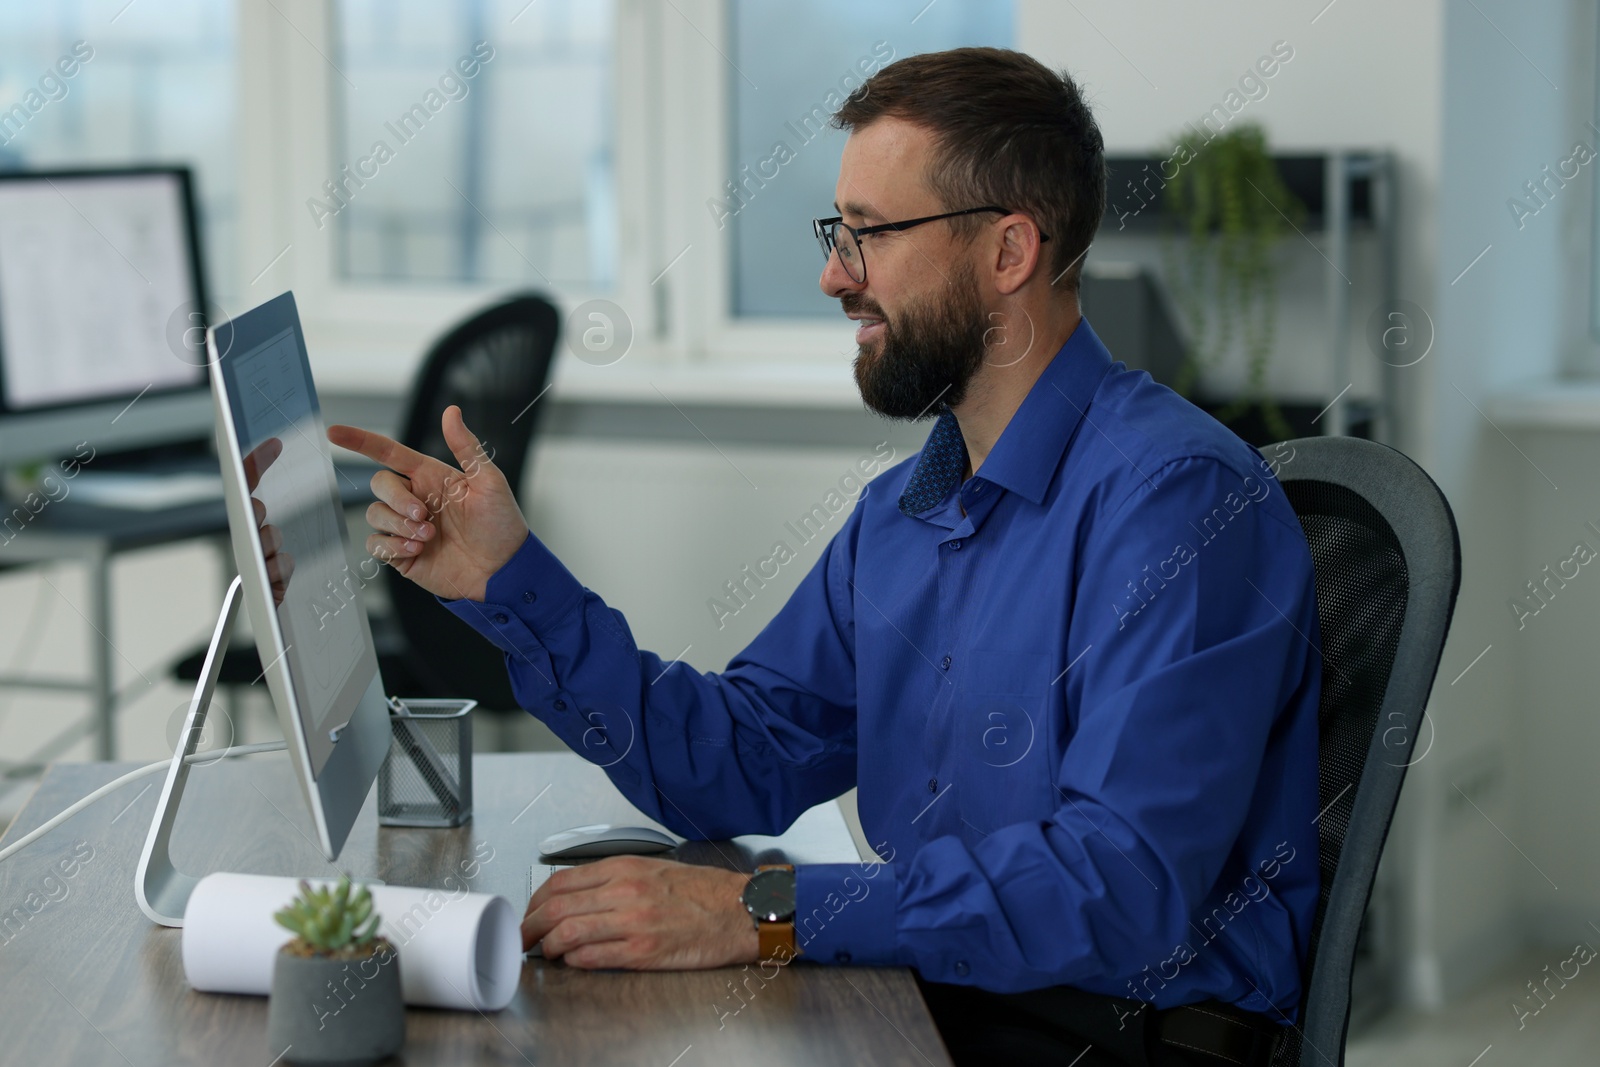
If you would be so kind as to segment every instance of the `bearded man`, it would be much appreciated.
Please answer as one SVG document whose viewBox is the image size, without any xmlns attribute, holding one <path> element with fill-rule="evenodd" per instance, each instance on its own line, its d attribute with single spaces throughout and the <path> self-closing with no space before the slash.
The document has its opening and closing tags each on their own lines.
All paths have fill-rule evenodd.
<svg viewBox="0 0 1600 1067">
<path fill-rule="evenodd" d="M 923 450 L 876 478 L 786 605 L 724 672 L 703 673 L 636 648 L 626 624 L 531 534 L 508 488 L 452 407 L 444 427 L 463 472 L 347 426 L 331 438 L 396 469 L 376 476 L 369 550 L 429 589 L 503 650 L 519 702 L 576 749 L 594 754 L 593 708 L 628 719 L 636 739 L 601 759 L 615 785 L 648 816 L 691 839 L 780 833 L 807 809 L 857 786 L 862 828 L 886 862 L 739 873 L 630 856 L 557 873 L 529 901 L 523 940 L 578 968 L 697 968 L 791 958 L 831 966 L 911 966 L 956 1062 L 1265 1063 L 1274 1030 L 1295 1018 L 1317 895 L 1317 724 L 1320 672 L 1312 562 L 1298 522 L 1265 460 L 1210 417 L 1109 354 L 1080 312 L 1077 284 L 1107 197 L 1101 132 L 1073 80 L 1016 51 L 964 49 L 902 58 L 865 81 L 834 117 L 847 136 L 831 216 L 812 225 L 826 259 L 819 284 L 857 324 L 855 374 L 865 405 L 890 419 L 935 419 Z"/>
</svg>

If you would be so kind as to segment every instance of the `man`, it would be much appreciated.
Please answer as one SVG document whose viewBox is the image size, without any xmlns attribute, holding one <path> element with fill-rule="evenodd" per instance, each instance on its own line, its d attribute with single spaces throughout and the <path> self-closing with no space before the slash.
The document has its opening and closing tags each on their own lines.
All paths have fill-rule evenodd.
<svg viewBox="0 0 1600 1067">
<path fill-rule="evenodd" d="M 1102 137 L 1074 82 L 1015 51 L 966 49 L 907 58 L 882 69 L 849 98 L 834 119 L 849 132 L 836 189 L 837 217 L 814 224 L 828 256 L 820 285 L 858 325 L 855 376 L 866 405 L 892 419 L 938 418 L 921 453 L 877 477 L 787 605 L 722 674 L 705 674 L 636 649 L 622 617 L 579 583 L 529 531 L 509 489 L 452 407 L 443 425 L 462 472 L 352 427 L 332 427 L 330 438 L 396 469 L 375 476 L 369 550 L 430 590 L 504 651 L 519 701 L 577 750 L 601 753 L 613 782 L 645 813 L 692 839 L 781 831 L 806 809 L 858 785 L 862 827 L 887 864 L 801 867 L 791 879 L 616 857 L 555 875 L 529 902 L 523 940 L 576 967 L 697 968 L 792 956 L 828 965 L 911 965 L 957 1062 L 1059 1058 L 1060 1063 L 1191 1063 L 1183 1044 L 1213 1045 L 1239 1062 L 1263 1062 L 1257 1035 L 1293 1018 L 1317 895 L 1316 718 L 1320 680 L 1312 567 L 1303 536 L 1268 463 L 1198 409 L 1110 358 L 1077 307 L 1078 275 L 1106 202 Z M 1222 1034 L 1185 1030 L 1221 1016 Z"/>
</svg>

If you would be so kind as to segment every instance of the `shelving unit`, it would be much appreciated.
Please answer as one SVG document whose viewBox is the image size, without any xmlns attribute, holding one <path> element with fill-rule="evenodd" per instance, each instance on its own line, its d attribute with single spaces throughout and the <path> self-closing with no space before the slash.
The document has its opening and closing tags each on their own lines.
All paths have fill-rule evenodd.
<svg viewBox="0 0 1600 1067">
<path fill-rule="evenodd" d="M 1352 326 L 1350 322 L 1352 290 L 1350 244 L 1353 232 L 1372 231 L 1379 243 L 1379 290 L 1385 305 L 1396 306 L 1398 286 L 1395 159 L 1391 152 L 1378 150 L 1342 150 L 1320 154 L 1281 154 L 1273 157 L 1285 185 L 1308 209 L 1304 233 L 1328 233 L 1326 289 L 1329 329 L 1329 410 L 1317 421 L 1326 434 L 1345 435 L 1353 422 L 1351 399 L 1343 392 L 1353 380 L 1349 352 Z M 1101 228 L 1155 234 L 1171 216 L 1162 210 L 1162 156 L 1108 155 L 1107 211 Z M 1397 428 L 1398 368 L 1384 360 L 1375 404 L 1373 437 L 1393 444 Z"/>
</svg>

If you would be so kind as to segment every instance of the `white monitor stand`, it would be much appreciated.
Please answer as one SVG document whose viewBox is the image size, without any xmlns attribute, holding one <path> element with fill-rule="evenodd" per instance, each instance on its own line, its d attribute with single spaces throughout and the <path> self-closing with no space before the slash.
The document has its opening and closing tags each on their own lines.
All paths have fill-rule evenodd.
<svg viewBox="0 0 1600 1067">
<path fill-rule="evenodd" d="M 176 868 L 169 853 L 171 837 L 190 768 L 187 758 L 197 751 L 242 597 L 242 579 L 236 576 L 229 585 L 223 604 L 164 784 L 139 862 L 135 880 L 136 897 L 141 910 L 157 924 L 181 928 L 187 903 L 199 879 Z"/>
<path fill-rule="evenodd" d="M 204 728 L 243 595 L 243 579 L 236 576 L 230 584 L 203 665 L 144 845 L 135 878 L 136 899 L 142 911 L 157 924 L 181 928 L 187 903 L 199 879 L 176 868 L 170 854 L 170 841 L 192 762 L 203 738 Z M 421 777 L 433 790 L 444 810 L 460 808 L 463 797 L 451 791 L 453 778 L 430 741 L 407 721 L 411 713 L 404 702 L 390 698 L 391 725 L 406 755 L 421 771 Z M 469 711 L 476 705 L 474 700 L 433 701 L 411 703 Z M 284 741 L 245 746 L 233 751 L 237 754 L 284 749 Z M 381 886 L 381 878 L 356 878 L 360 882 Z"/>
</svg>

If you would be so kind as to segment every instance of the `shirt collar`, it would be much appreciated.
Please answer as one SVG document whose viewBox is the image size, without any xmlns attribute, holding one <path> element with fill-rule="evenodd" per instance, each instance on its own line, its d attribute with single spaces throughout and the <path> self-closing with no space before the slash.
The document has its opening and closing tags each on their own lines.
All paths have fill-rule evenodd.
<svg viewBox="0 0 1600 1067">
<path fill-rule="evenodd" d="M 978 477 L 1022 496 L 1037 505 L 1042 503 L 1067 445 L 1077 431 L 1099 385 L 1112 366 L 1111 356 L 1086 319 L 1081 317 L 1073 333 L 1041 373 L 980 468 Z M 948 407 L 943 407 L 898 502 L 902 513 L 917 517 L 945 500 L 960 485 L 968 457 L 957 419 Z"/>
</svg>

